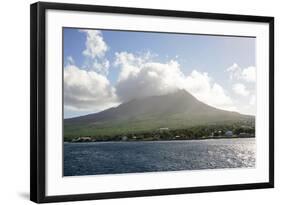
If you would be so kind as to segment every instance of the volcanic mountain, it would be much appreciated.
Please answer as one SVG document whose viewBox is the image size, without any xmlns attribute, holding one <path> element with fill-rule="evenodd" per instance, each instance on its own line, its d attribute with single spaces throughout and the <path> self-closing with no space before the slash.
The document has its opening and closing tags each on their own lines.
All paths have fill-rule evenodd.
<svg viewBox="0 0 281 205">
<path fill-rule="evenodd" d="M 206 125 L 224 123 L 232 123 L 244 121 L 253 120 L 255 116 L 243 115 L 238 113 L 223 110 L 212 107 L 198 100 L 185 90 L 179 90 L 176 92 L 158 96 L 152 96 L 144 98 L 134 99 L 128 102 L 123 103 L 116 107 L 110 108 L 101 112 L 73 118 L 64 119 L 64 136 L 70 137 L 79 136 L 102 136 L 140 132 L 147 131 L 158 130 L 161 128 L 167 128 L 171 129 L 184 128 L 200 125 Z"/>
</svg>

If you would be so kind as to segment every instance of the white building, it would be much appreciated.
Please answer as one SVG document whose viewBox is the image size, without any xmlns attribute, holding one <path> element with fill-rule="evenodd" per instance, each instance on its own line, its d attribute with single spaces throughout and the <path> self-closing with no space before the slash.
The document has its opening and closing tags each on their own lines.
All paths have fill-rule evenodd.
<svg viewBox="0 0 281 205">
<path fill-rule="evenodd" d="M 127 141 L 128 139 L 128 137 L 126 136 L 122 136 L 122 141 Z"/>
</svg>

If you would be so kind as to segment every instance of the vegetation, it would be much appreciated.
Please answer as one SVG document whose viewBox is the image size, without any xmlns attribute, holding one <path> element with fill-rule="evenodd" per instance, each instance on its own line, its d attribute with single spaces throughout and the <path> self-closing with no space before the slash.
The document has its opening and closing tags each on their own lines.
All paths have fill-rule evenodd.
<svg viewBox="0 0 281 205">
<path fill-rule="evenodd" d="M 159 96 L 152 96 L 140 99 L 135 99 L 112 108 L 96 113 L 64 120 L 64 141 L 90 141 L 135 140 L 166 140 L 189 139 L 197 139 L 223 136 L 226 131 L 231 131 L 231 135 L 240 136 L 243 132 L 245 136 L 254 135 L 254 129 L 255 117 L 253 116 L 240 114 L 236 112 L 232 112 L 218 109 L 210 106 L 199 101 L 193 96 L 184 90 L 180 90 L 177 92 Z"/>
<path fill-rule="evenodd" d="M 233 137 L 231 138 L 240 137 L 254 137 L 255 133 L 255 127 L 252 125 L 247 125 L 244 123 L 239 122 L 231 124 L 223 124 L 203 125 L 177 129 L 167 129 L 169 128 L 162 129 L 160 128 L 156 130 L 145 131 L 133 132 L 129 131 L 121 134 L 105 134 L 87 135 L 65 136 L 64 140 L 69 142 L 94 141 L 149 141 L 156 140 L 154 141 L 161 140 L 184 140 L 199 139 L 222 138 L 226 138 Z M 231 131 L 234 135 L 228 136 L 225 134 L 227 131 Z"/>
</svg>

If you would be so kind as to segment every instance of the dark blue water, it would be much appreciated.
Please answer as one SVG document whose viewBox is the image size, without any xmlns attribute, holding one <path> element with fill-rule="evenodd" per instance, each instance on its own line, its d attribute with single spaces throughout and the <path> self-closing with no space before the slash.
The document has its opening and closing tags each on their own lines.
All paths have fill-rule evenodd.
<svg viewBox="0 0 281 205">
<path fill-rule="evenodd" d="M 140 142 L 103 142 L 81 143 L 64 143 L 64 176 L 90 175 L 105 174 L 130 173 L 164 171 L 194 170 L 207 169 L 230 168 L 243 168 L 255 166 L 255 138 L 245 138 L 243 139 L 226 139 L 204 140 L 178 141 L 162 141 Z"/>
</svg>

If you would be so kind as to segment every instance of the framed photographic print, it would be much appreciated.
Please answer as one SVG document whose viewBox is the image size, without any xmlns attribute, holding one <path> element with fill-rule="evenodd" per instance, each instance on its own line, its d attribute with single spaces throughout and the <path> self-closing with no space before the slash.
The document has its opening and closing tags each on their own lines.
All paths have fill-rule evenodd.
<svg viewBox="0 0 281 205">
<path fill-rule="evenodd" d="M 31 200 L 37 203 L 129 197 L 266 188 L 274 188 L 274 17 L 221 14 L 165 10 L 40 2 L 31 5 L 31 182 Z"/>
</svg>

